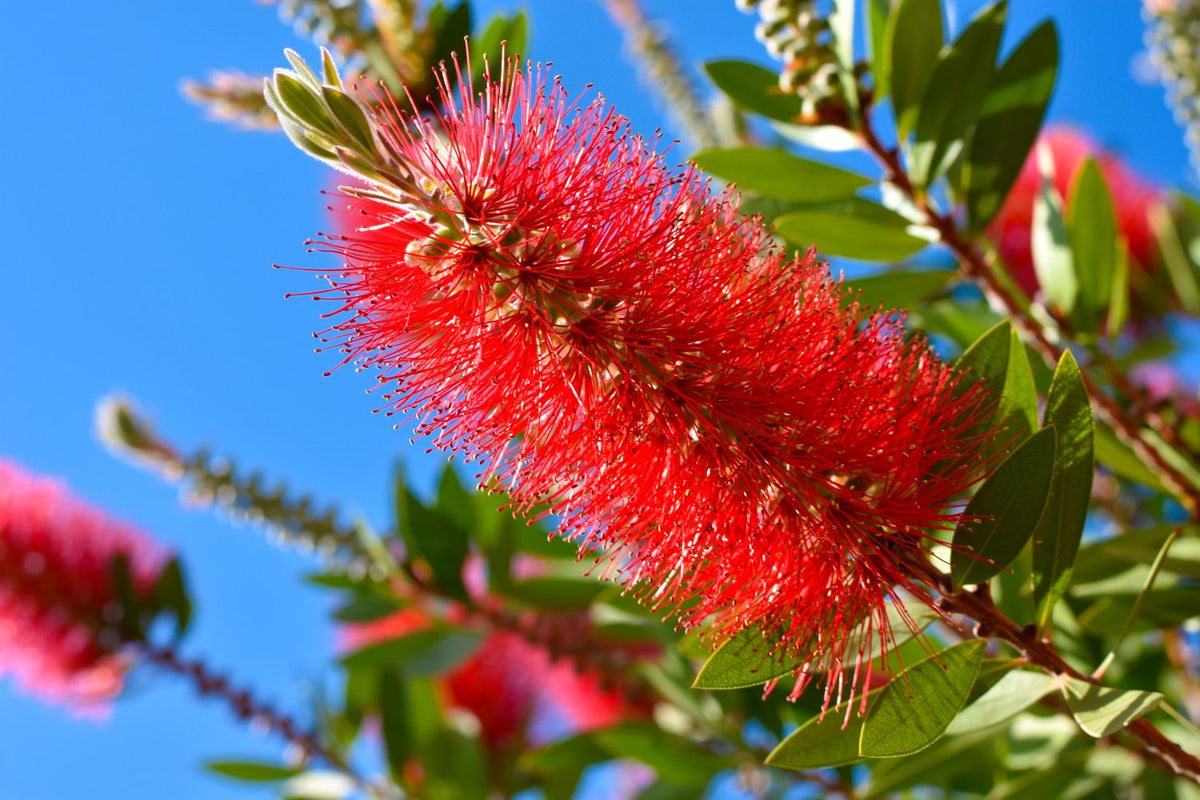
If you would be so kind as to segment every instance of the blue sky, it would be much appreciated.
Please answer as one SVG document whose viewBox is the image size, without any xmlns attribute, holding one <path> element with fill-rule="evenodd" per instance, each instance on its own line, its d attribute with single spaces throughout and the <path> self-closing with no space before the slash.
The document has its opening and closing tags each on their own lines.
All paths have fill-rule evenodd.
<svg viewBox="0 0 1200 800">
<path fill-rule="evenodd" d="M 67 479 L 77 493 L 138 524 L 183 554 L 200 609 L 187 652 L 205 655 L 287 707 L 302 708 L 307 686 L 327 675 L 332 640 L 324 598 L 297 580 L 313 563 L 267 544 L 255 532 L 182 507 L 173 489 L 108 457 L 92 435 L 92 406 L 102 395 L 119 389 L 137 396 L 171 438 L 189 448 L 203 443 L 341 504 L 346 511 L 386 525 L 389 475 L 398 458 L 422 487 L 443 460 L 372 414 L 367 377 L 346 369 L 324 379 L 333 357 L 313 354 L 310 332 L 321 327 L 311 302 L 283 299 L 284 292 L 316 288 L 302 273 L 272 270 L 272 262 L 309 266 L 301 241 L 323 225 L 320 191 L 330 180 L 326 170 L 276 135 L 240 132 L 208 121 L 177 92 L 180 79 L 223 67 L 263 73 L 282 63 L 283 47 L 315 52 L 278 20 L 275 8 L 248 1 L 94 3 L 42 0 L 12 4 L 5 12 L 9 39 L 0 51 L 7 121 L 0 132 L 7 163 L 0 212 L 7 235 L 1 328 L 0 455 Z M 192 701 L 189 689 L 172 678 L 142 674 L 106 724 L 79 721 L 0 685 L 0 769 L 7 796 L 24 800 L 203 798 L 223 800 L 271 796 L 207 778 L 196 766 L 207 757 L 279 754 L 278 743 L 242 730 L 221 706 Z M 1128 0 L 1066 0 L 1054 3 L 1064 43 L 1061 81 L 1051 116 L 1082 125 L 1156 182 L 1189 186 L 1182 140 L 1157 86 L 1139 85 L 1131 76 L 1143 39 L 1138 3 Z M 623 58 L 619 39 L 595 0 L 531 0 L 534 58 L 551 60 L 572 90 L 591 82 L 644 132 L 665 124 Z M 766 60 L 752 36 L 753 20 L 724 0 L 646 3 L 666 21 L 688 63 L 730 55 Z M 1009 33 L 1026 31 L 1045 13 L 1046 3 L 1013 0 Z M 516 3 L 480 0 L 479 10 L 512 9 Z M 979 3 L 959 2 L 959 25 Z"/>
</svg>

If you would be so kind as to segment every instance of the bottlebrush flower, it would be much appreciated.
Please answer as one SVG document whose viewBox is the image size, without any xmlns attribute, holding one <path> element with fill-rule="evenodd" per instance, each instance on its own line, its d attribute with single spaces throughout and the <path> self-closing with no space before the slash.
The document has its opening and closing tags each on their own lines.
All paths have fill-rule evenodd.
<svg viewBox="0 0 1200 800">
<path fill-rule="evenodd" d="M 801 686 L 820 668 L 840 669 L 848 647 L 866 648 L 862 629 L 886 638 L 885 599 L 909 580 L 903 558 L 921 555 L 930 529 L 953 526 L 960 516 L 956 502 L 985 469 L 972 455 L 979 442 L 967 433 L 989 407 L 979 389 L 962 385 L 923 342 L 907 338 L 898 315 L 866 309 L 851 301 L 812 254 L 788 258 L 757 219 L 742 218 L 736 193 L 715 194 L 694 167 L 675 170 L 602 101 L 572 102 L 558 83 L 506 65 L 498 78 L 453 95 L 443 75 L 441 116 L 421 118 L 390 105 L 372 120 L 372 139 L 304 133 L 309 107 L 281 100 L 304 76 L 279 71 L 269 98 L 288 120 L 290 136 L 369 182 L 370 191 L 349 190 L 345 211 L 356 221 L 320 245 L 345 259 L 321 297 L 338 303 L 327 339 L 351 362 L 378 370 L 389 412 L 410 415 L 438 447 L 482 462 L 481 485 L 503 487 L 521 510 L 542 509 L 559 517 L 561 534 L 606 554 L 607 568 L 655 608 L 674 610 L 688 627 L 706 623 L 715 642 L 754 626 L 774 632 L 788 651 L 811 653 Z"/>
<path fill-rule="evenodd" d="M 111 572 L 114 557 L 127 557 L 135 592 L 148 593 L 164 566 L 165 552 L 140 532 L 71 496 L 62 483 L 34 475 L 15 464 L 0 458 L 0 675 L 12 675 L 22 689 L 50 702 L 61 703 L 81 712 L 97 711 L 120 691 L 128 662 L 118 650 L 119 638 L 111 628 L 119 619 L 117 588 Z"/>
<path fill-rule="evenodd" d="M 1032 297 L 1039 285 L 1033 262 L 1031 235 L 1034 202 L 1040 188 L 1041 178 L 1037 162 L 1038 148 L 1049 147 L 1053 165 L 1053 183 L 1060 195 L 1069 203 L 1071 187 L 1086 158 L 1095 158 L 1112 196 L 1119 233 L 1125 238 L 1134 261 L 1143 269 L 1152 269 L 1158 260 L 1156 239 L 1150 217 L 1153 206 L 1162 200 L 1160 191 L 1132 171 L 1116 156 L 1102 151 L 1082 132 L 1066 126 L 1056 126 L 1044 132 L 1026 160 L 1016 182 L 989 227 L 989 235 L 1019 285 Z"/>
<path fill-rule="evenodd" d="M 472 656 L 436 679 L 448 706 L 470 712 L 479 723 L 481 739 L 492 753 L 506 752 L 525 742 L 540 744 L 557 734 L 582 732 L 608 726 L 639 712 L 615 690 L 602 687 L 599 674 L 580 669 L 566 657 L 554 660 L 546 649 L 511 631 L 496 631 L 489 633 Z M 345 625 L 338 631 L 342 649 L 353 650 L 427 629 L 432 622 L 426 611 L 411 606 L 376 621 Z"/>
</svg>

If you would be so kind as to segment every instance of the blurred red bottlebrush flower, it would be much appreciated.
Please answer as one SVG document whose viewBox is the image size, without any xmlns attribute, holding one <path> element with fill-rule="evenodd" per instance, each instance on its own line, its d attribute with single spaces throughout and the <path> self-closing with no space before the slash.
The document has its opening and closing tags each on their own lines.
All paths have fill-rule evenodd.
<svg viewBox="0 0 1200 800">
<path fill-rule="evenodd" d="M 505 752 L 524 743 L 542 744 L 554 726 L 572 734 L 604 727 L 638 712 L 616 690 L 603 688 L 599 674 L 580 670 L 568 659 L 553 660 L 545 649 L 510 631 L 491 632 L 469 658 L 437 679 L 449 707 L 468 711 L 479 722 L 481 739 L 492 753 Z M 376 621 L 346 625 L 340 629 L 341 648 L 349 651 L 430 628 L 431 618 L 421 608 L 409 607 Z"/>
<path fill-rule="evenodd" d="M 1059 194 L 1069 203 L 1072 185 L 1085 160 L 1090 157 L 1096 161 L 1112 196 L 1119 233 L 1125 238 L 1133 260 L 1144 269 L 1151 269 L 1158 260 L 1157 246 L 1150 215 L 1155 204 L 1161 201 L 1161 192 L 1130 169 L 1117 157 L 1103 151 L 1081 131 L 1065 126 L 1056 126 L 1045 131 L 1027 158 L 1018 178 L 1000 210 L 989 226 L 989 235 L 1016 280 L 1026 293 L 1033 297 L 1039 285 L 1034 266 L 1031 239 L 1033 207 L 1042 182 L 1036 154 L 1041 146 L 1049 149 L 1053 165 L 1053 183 Z"/>
<path fill-rule="evenodd" d="M 798 689 L 819 669 L 840 670 L 848 646 L 885 633 L 885 599 L 908 579 L 902 558 L 922 549 L 929 529 L 955 525 L 959 498 L 982 475 L 970 430 L 989 409 L 980 389 L 963 386 L 923 343 L 907 338 L 897 314 L 872 313 L 851 302 L 814 256 L 787 258 L 758 220 L 741 217 L 736 193 L 715 194 L 694 167 L 674 171 L 603 102 L 570 102 L 561 86 L 508 65 L 478 93 L 466 86 L 455 97 L 442 77 L 442 114 L 436 121 L 389 108 L 376 119 L 380 144 L 409 177 L 349 192 L 344 228 L 321 245 L 346 260 L 323 297 L 339 303 L 338 321 L 325 336 L 352 362 L 379 370 L 390 412 L 411 413 L 437 446 L 485 464 L 480 483 L 504 488 L 524 512 L 537 507 L 560 517 L 560 533 L 606 553 L 609 567 L 655 608 L 675 609 L 687 627 L 707 621 L 717 642 L 754 625 L 775 631 L 787 650 L 813 652 Z"/>
<path fill-rule="evenodd" d="M 165 552 L 140 532 L 71 496 L 66 488 L 55 480 L 36 476 L 13 463 L 0 459 L 0 675 L 12 675 L 23 689 L 39 697 L 84 712 L 99 710 L 120 691 L 128 662 L 118 649 L 121 640 L 113 629 L 120 611 L 112 568 L 113 558 L 127 557 L 135 592 L 148 594 L 165 563 Z"/>
</svg>

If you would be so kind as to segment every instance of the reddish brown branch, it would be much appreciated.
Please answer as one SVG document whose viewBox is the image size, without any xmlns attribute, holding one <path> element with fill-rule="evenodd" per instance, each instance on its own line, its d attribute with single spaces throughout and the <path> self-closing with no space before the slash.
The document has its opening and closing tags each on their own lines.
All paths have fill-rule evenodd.
<svg viewBox="0 0 1200 800">
<path fill-rule="evenodd" d="M 975 281 L 990 300 L 1006 312 L 1026 340 L 1053 369 L 1066 351 L 998 280 L 988 259 L 976 244 L 966 240 L 951 217 L 938 213 L 914 187 L 901 164 L 897 150 L 883 146 L 867 118 L 859 131 L 866 147 L 881 163 L 887 174 L 887 180 L 895 185 L 921 209 L 927 225 L 937 231 L 941 242 L 958 257 L 964 276 Z M 1083 377 L 1097 417 L 1112 428 L 1140 459 L 1154 468 L 1165 485 L 1179 500 L 1193 518 L 1200 518 L 1200 487 L 1195 486 L 1148 441 L 1138 420 L 1133 417 L 1085 371 Z M 1159 431 L 1156 426 L 1155 431 L 1166 443 L 1175 438 L 1171 431 Z M 1156 415 L 1148 423 L 1161 427 L 1166 424 Z M 1129 389 L 1127 382 L 1121 382 L 1118 388 Z"/>
</svg>

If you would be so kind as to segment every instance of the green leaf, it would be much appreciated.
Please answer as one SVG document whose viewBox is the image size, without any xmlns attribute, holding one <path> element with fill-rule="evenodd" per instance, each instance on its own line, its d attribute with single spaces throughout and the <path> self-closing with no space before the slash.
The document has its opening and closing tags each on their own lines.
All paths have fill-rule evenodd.
<svg viewBox="0 0 1200 800">
<path fill-rule="evenodd" d="M 337 88 L 322 85 L 321 90 L 325 102 L 339 126 L 355 141 L 360 144 L 365 152 L 374 152 L 374 139 L 372 129 L 365 113 L 360 105 L 349 95 Z"/>
<path fill-rule="evenodd" d="M 692 160 L 705 171 L 726 181 L 734 183 L 740 189 L 780 199 L 811 202 L 851 197 L 859 189 L 872 183 L 869 178 L 826 164 L 797 157 L 777 148 L 740 147 L 736 148 L 703 150 L 693 156 Z"/>
<path fill-rule="evenodd" d="M 1074 718 L 1084 732 L 1095 738 L 1110 736 L 1157 707 L 1164 698 L 1161 693 L 1101 687 L 1069 677 L 1064 690 L 1065 699 Z"/>
<path fill-rule="evenodd" d="M 694 689 L 725 690 L 758 686 L 776 678 L 792 674 L 808 659 L 809 651 L 793 653 L 786 646 L 775 649 L 780 640 L 765 635 L 757 628 L 743 630 L 717 649 L 704 664 L 693 683 Z"/>
<path fill-rule="evenodd" d="M 871 201 L 856 197 L 844 201 L 812 205 L 805 209 L 782 215 L 775 222 L 775 229 L 778 234 L 794 244 L 806 248 L 815 243 L 820 253 L 868 261 L 889 262 L 902 260 L 922 250 L 929 243 L 906 232 L 909 223 L 901 216 Z"/>
<path fill-rule="evenodd" d="M 451 595 L 463 599 L 468 596 L 462 577 L 462 568 L 469 551 L 469 532 L 449 515 L 441 513 L 439 509 L 426 507 L 406 487 L 402 471 L 397 469 L 394 484 L 395 510 L 399 532 L 409 551 L 409 556 L 420 556 L 426 560 L 439 586 Z"/>
<path fill-rule="evenodd" d="M 1087 158 L 1077 172 L 1071 190 L 1066 223 L 1079 290 L 1074 319 L 1076 330 L 1089 334 L 1097 329 L 1110 300 L 1118 252 L 1118 227 L 1112 197 L 1099 167 L 1092 158 Z"/>
<path fill-rule="evenodd" d="M 988 330 L 962 354 L 956 364 L 956 369 L 960 372 L 973 376 L 974 380 L 983 382 L 991 398 L 999 399 L 1004 388 L 1013 338 L 1011 321 L 1005 319 Z"/>
<path fill-rule="evenodd" d="M 502 44 L 508 58 L 519 57 L 526 54 L 528 43 L 528 22 L 526 13 L 522 9 L 510 15 L 500 13 L 493 16 L 482 32 L 472 35 L 470 43 L 472 74 L 477 81 L 483 77 L 485 65 L 490 61 L 494 65 L 499 66 Z"/>
<path fill-rule="evenodd" d="M 1024 439 L 1038 428 L 1038 399 L 1033 377 L 1031 365 L 1025 347 L 1014 329 L 1009 350 L 1009 361 L 1003 388 L 1000 413 L 1007 420 L 1005 426 L 1007 432 L 1016 437 L 1018 441 Z M 1003 435 L 997 438 L 1003 440 Z"/>
<path fill-rule="evenodd" d="M 857 296 L 860 307 L 907 308 L 944 291 L 948 285 L 957 278 L 957 271 L 951 270 L 889 270 L 883 273 L 846 282 L 845 286 L 850 296 Z"/>
<path fill-rule="evenodd" d="M 1117 248 L 1110 294 L 1111 299 L 1108 312 L 1105 329 L 1109 338 L 1115 340 L 1119 338 L 1123 330 L 1129 314 L 1130 306 L 1130 255 L 1127 245 L 1123 242 L 1119 242 Z"/>
<path fill-rule="evenodd" d="M 889 95 L 889 84 L 891 59 L 886 42 L 888 19 L 892 6 L 892 0 L 867 0 L 867 7 L 866 11 L 868 27 L 867 43 L 869 48 L 868 59 L 871 66 L 874 83 L 874 99 L 877 103 Z"/>
<path fill-rule="evenodd" d="M 1073 355 L 1068 351 L 1062 357 L 1054 374 L 1048 394 L 1043 419 L 1044 426 L 1053 426 L 1057 432 L 1057 453 L 1046 506 L 1033 538 L 1034 593 L 1039 607 L 1039 629 L 1044 629 L 1050 620 L 1053 606 L 1069 584 L 1087 516 L 1094 468 L 1092 414 L 1086 387 Z"/>
<path fill-rule="evenodd" d="M 541 609 L 564 612 L 581 610 L 589 607 L 597 597 L 611 588 L 612 584 L 595 578 L 580 577 L 576 578 L 540 576 L 524 580 L 512 582 L 504 587 L 503 591 L 505 595 Z"/>
<path fill-rule="evenodd" d="M 409 725 L 408 693 L 399 669 L 390 669 L 379 670 L 377 693 L 379 705 L 380 725 L 386 757 L 391 774 L 395 777 L 403 776 L 407 762 L 413 756 L 415 749 L 414 737 Z"/>
<path fill-rule="evenodd" d="M 788 736 L 764 760 L 767 765 L 785 769 L 804 770 L 843 766 L 860 761 L 859 746 L 864 717 L 856 713 L 863 698 L 852 698 L 811 718 Z M 876 689 L 866 696 L 868 714 L 884 689 Z"/>
<path fill-rule="evenodd" d="M 964 709 L 946 729 L 946 735 L 958 735 L 992 727 L 1009 721 L 1058 687 L 1058 679 L 1046 673 L 1021 670 L 1014 670 L 1008 673 Z"/>
<path fill-rule="evenodd" d="M 1035 141 L 1056 82 L 1058 55 L 1057 31 L 1052 21 L 1047 20 L 1032 31 L 1016 48 L 1000 68 L 983 104 L 964 166 L 962 181 L 971 233 L 983 230 L 999 209 L 1018 176 L 1027 156 Z"/>
<path fill-rule="evenodd" d="M 898 135 L 902 141 L 906 138 L 916 120 L 920 101 L 923 96 L 943 45 L 943 24 L 940 0 L 899 0 L 892 9 L 888 19 L 883 48 L 886 60 L 892 104 L 897 123 Z"/>
<path fill-rule="evenodd" d="M 339 133 L 338 129 L 331 118 L 330 112 L 322 100 L 305 84 L 286 71 L 276 69 L 274 79 L 274 89 L 284 108 L 294 116 L 296 120 L 306 126 L 336 139 Z"/>
<path fill-rule="evenodd" d="M 404 607 L 406 603 L 395 598 L 375 595 L 366 595 L 355 597 L 335 611 L 333 615 L 337 621 L 355 623 L 374 621 L 389 616 Z"/>
<path fill-rule="evenodd" d="M 854 44 L 855 22 L 855 7 L 857 0 L 833 0 L 833 5 L 827 18 L 832 39 L 831 44 L 837 60 L 838 71 L 845 101 L 850 112 L 851 127 L 857 127 L 859 106 L 858 81 L 855 72 Z"/>
<path fill-rule="evenodd" d="M 1097 461 L 1110 469 L 1119 476 L 1134 481 L 1161 493 L 1167 491 L 1160 478 L 1118 438 L 1111 428 L 1102 425 L 1095 428 L 1094 436 L 1095 457 Z"/>
<path fill-rule="evenodd" d="M 1031 244 L 1035 270 L 1040 288 L 1050 303 L 1069 315 L 1073 311 L 1079 291 L 1063 210 L 1064 202 L 1054 186 L 1052 178 L 1055 168 L 1048 147 L 1039 147 L 1036 155 L 1041 175 L 1040 189 L 1035 197 L 1032 216 Z"/>
<path fill-rule="evenodd" d="M 588 766 L 609 759 L 609 752 L 596 741 L 595 732 L 587 731 L 549 744 L 535 750 L 527 751 L 520 756 L 519 766 L 522 770 L 540 775 L 545 775 L 563 772 L 580 772 Z"/>
<path fill-rule="evenodd" d="M 733 766 L 729 758 L 701 748 L 678 736 L 669 733 L 650 723 L 630 722 L 609 728 L 594 732 L 595 740 L 614 757 L 632 759 L 652 767 L 661 778 L 680 785 L 698 789 L 707 785 L 715 773 Z"/>
<path fill-rule="evenodd" d="M 737 60 L 715 60 L 704 63 L 703 69 L 714 84 L 741 108 L 774 120 L 792 122 L 800 116 L 803 102 L 795 93 L 784 93 L 778 86 L 778 72 L 748 62 Z"/>
<path fill-rule="evenodd" d="M 282 781 L 299 774 L 302 770 L 298 768 L 282 766 L 273 763 L 237 760 L 212 760 L 202 763 L 205 769 L 221 776 L 243 782 L 262 783 Z"/>
<path fill-rule="evenodd" d="M 449 8 L 442 0 L 438 0 L 430 9 L 428 17 L 428 30 L 434 33 L 434 43 L 426 62 L 433 66 L 444 60 L 449 65 L 454 53 L 458 53 L 461 61 L 461 55 L 464 51 L 464 41 L 472 32 L 472 10 L 469 0 L 461 0 L 454 8 Z M 462 65 L 465 71 L 465 61 Z M 455 74 L 452 69 L 449 74 Z"/>
<path fill-rule="evenodd" d="M 1200 314 L 1200 278 L 1194 260 L 1194 255 L 1185 250 L 1182 238 L 1169 208 L 1165 203 L 1157 202 L 1150 210 L 1150 219 L 1159 247 L 1163 263 L 1181 308 L 1188 313 L 1194 315 Z M 1196 203 L 1185 197 L 1179 199 L 1185 213 L 1192 211 Z"/>
<path fill-rule="evenodd" d="M 175 619 L 175 637 L 179 638 L 187 631 L 191 620 L 193 608 L 180 562 L 177 558 L 172 558 L 160 574 L 153 589 L 153 598 L 154 604 L 159 613 L 167 612 Z"/>
<path fill-rule="evenodd" d="M 965 511 L 966 518 L 955 530 L 951 555 L 951 574 L 955 587 L 985 582 L 1016 558 L 1036 528 L 1045 506 L 1055 462 L 1055 428 L 1047 427 L 1030 438 L 1014 451 L 984 483 L 972 498 Z"/>
<path fill-rule="evenodd" d="M 407 665 L 414 674 L 439 671 L 465 658 L 479 641 L 479 633 L 461 631 L 447 626 L 419 631 L 403 636 L 369 645 L 342 657 L 339 662 L 348 669 Z"/>
<path fill-rule="evenodd" d="M 881 691 L 878 701 L 872 704 L 862 728 L 858 753 L 870 757 L 896 757 L 918 752 L 937 741 L 950 723 L 963 707 L 982 664 L 985 642 L 980 639 L 956 645 L 915 664 L 896 677 Z"/>
<path fill-rule="evenodd" d="M 978 115 L 996 74 L 995 63 L 1007 14 L 1007 4 L 1002 0 L 987 7 L 976 16 L 955 42 L 941 51 L 936 65 L 931 73 L 917 112 L 914 141 L 909 160 L 910 175 L 918 186 L 929 186 L 961 152 L 966 134 Z"/>
<path fill-rule="evenodd" d="M 1157 588 L 1145 595 L 1135 617 L 1134 612 L 1138 602 L 1138 594 L 1132 591 L 1102 595 L 1093 603 L 1079 613 L 1079 624 L 1088 633 L 1098 636 L 1114 636 L 1128 620 L 1133 619 L 1131 630 L 1135 632 L 1176 628 L 1188 621 L 1200 617 L 1200 587 L 1191 585 L 1177 585 Z"/>
</svg>

